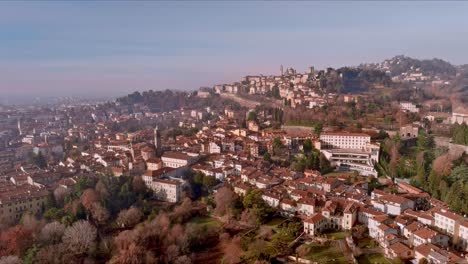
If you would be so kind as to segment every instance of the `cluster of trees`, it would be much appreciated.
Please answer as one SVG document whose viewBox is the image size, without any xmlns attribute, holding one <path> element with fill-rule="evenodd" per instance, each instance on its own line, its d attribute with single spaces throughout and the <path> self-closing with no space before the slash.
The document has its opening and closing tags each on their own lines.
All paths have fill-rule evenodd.
<svg viewBox="0 0 468 264">
<path fill-rule="evenodd" d="M 231 226 L 242 226 L 245 231 L 242 236 L 231 236 L 227 233 L 220 234 L 220 240 L 223 245 L 224 259 L 225 263 L 260 263 L 257 261 L 265 261 L 268 263 L 275 257 L 287 253 L 289 249 L 289 244 L 302 232 L 302 223 L 299 219 L 284 220 L 282 224 L 278 225 L 275 232 L 270 226 L 264 225 L 274 217 L 274 209 L 268 206 L 262 199 L 262 192 L 256 189 L 251 189 L 242 197 L 237 196 L 229 187 L 222 187 L 214 196 L 215 208 L 214 213 L 219 216 L 224 218 L 226 222 L 231 223 Z"/>
<path fill-rule="evenodd" d="M 419 68 L 424 75 L 444 75 L 455 76 L 456 72 L 456 68 L 448 62 L 436 58 L 428 60 L 420 60 L 400 55 L 388 60 L 383 62 L 388 66 L 392 76 L 398 76 L 402 73 L 407 72 Z M 374 64 L 370 66 L 375 66 Z"/>
<path fill-rule="evenodd" d="M 65 262 L 80 263 L 86 259 L 105 259 L 109 257 L 111 239 L 107 236 L 120 228 L 128 228 L 137 224 L 144 216 L 151 213 L 151 208 L 148 203 L 151 193 L 146 189 L 141 177 L 122 177 L 118 178 L 94 177 L 80 177 L 73 190 L 60 188 L 49 194 L 46 204 L 46 210 L 42 216 L 38 218 L 34 215 L 24 214 L 20 224 L 6 229 L 0 232 L 0 257 L 17 258 L 22 257 L 23 263 L 61 263 Z"/>
<path fill-rule="evenodd" d="M 297 155 L 294 160 L 291 164 L 291 169 L 295 171 L 302 172 L 307 169 L 312 170 L 316 170 L 321 171 L 322 175 L 332 171 L 333 169 L 330 163 L 323 154 L 319 153 L 321 152 L 314 147 L 312 142 L 309 138 L 303 142 L 303 153 Z"/>
<path fill-rule="evenodd" d="M 255 227 L 265 222 L 271 217 L 274 212 L 273 208 L 267 205 L 262 198 L 262 192 L 256 189 L 250 189 L 242 198 L 236 194 L 228 187 L 222 187 L 215 193 L 214 198 L 215 207 L 214 212 L 217 215 L 226 218 L 226 221 L 231 222 L 238 221 L 241 225 Z"/>
<path fill-rule="evenodd" d="M 385 72 L 379 70 L 356 68 L 350 68 L 346 67 L 338 69 L 338 71 L 342 77 L 342 87 L 343 85 L 342 93 L 355 93 L 368 91 L 374 84 L 378 84 L 386 86 L 390 86 L 392 82 L 389 76 L 385 74 Z"/>
<path fill-rule="evenodd" d="M 382 152 L 381 159 L 377 167 L 380 173 L 384 175 L 388 175 L 395 178 L 408 178 L 415 185 L 430 193 L 434 198 L 439 199 L 447 203 L 451 209 L 464 214 L 468 213 L 468 158 L 465 154 L 460 157 L 454 157 L 449 153 L 445 153 L 443 150 L 436 148 L 431 137 L 424 133 L 420 133 L 417 139 L 416 146 L 408 147 L 398 136 L 385 139 L 382 148 Z M 461 130 L 461 125 L 457 129 Z"/>
<path fill-rule="evenodd" d="M 213 187 L 220 183 L 214 176 L 209 176 L 204 174 L 204 173 L 198 171 L 196 172 L 189 172 L 190 175 L 187 175 L 190 187 L 190 195 L 192 199 L 197 199 L 201 197 L 209 195 L 213 189 Z"/>
<path fill-rule="evenodd" d="M 465 123 L 461 124 L 455 124 L 453 129 L 452 138 L 452 142 L 456 144 L 467 145 L 468 145 L 468 125 Z"/>
<path fill-rule="evenodd" d="M 445 202 L 449 205 L 451 209 L 464 214 L 468 214 L 468 167 L 467 163 L 468 157 L 464 156 L 455 160 L 448 154 L 444 154 L 434 160 L 432 169 L 426 180 L 421 182 L 421 186 L 426 190 L 432 194 L 432 196 Z"/>
<path fill-rule="evenodd" d="M 208 98 L 202 98 L 195 96 L 195 93 L 176 91 L 168 90 L 158 91 L 148 90 L 150 91 L 139 92 L 135 92 L 117 99 L 117 102 L 128 107 L 134 113 L 133 105 L 138 104 L 148 107 L 152 112 L 164 112 L 182 108 L 199 109 L 209 106 L 213 109 L 224 109 L 227 105 L 233 109 L 241 108 L 239 104 L 231 100 L 225 99 L 218 96 L 212 96 Z"/>
</svg>

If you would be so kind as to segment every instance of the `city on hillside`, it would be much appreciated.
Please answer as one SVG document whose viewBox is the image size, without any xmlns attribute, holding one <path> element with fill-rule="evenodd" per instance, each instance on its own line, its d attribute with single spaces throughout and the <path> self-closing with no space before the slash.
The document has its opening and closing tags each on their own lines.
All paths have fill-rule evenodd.
<svg viewBox="0 0 468 264">
<path fill-rule="evenodd" d="M 468 63 L 468 3 L 464 2 L 307 2 L 89 1 L 64 1 L 0 2 L 0 67 L 0 264 L 270 264 L 351 264 L 429 264 L 468 263 Z"/>
</svg>

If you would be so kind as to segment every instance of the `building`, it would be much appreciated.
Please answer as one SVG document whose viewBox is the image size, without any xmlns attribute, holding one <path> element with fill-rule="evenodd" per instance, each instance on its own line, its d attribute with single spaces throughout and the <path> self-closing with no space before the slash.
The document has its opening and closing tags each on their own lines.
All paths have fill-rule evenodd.
<svg viewBox="0 0 468 264">
<path fill-rule="evenodd" d="M 401 196 L 390 194 L 388 195 L 383 195 L 379 197 L 376 199 L 372 200 L 372 205 L 378 210 L 384 213 L 391 215 L 400 215 L 407 209 L 414 209 L 414 202 L 411 200 Z"/>
<path fill-rule="evenodd" d="M 411 124 L 407 125 L 400 128 L 400 136 L 402 139 L 417 138 L 419 133 L 419 126 Z"/>
<path fill-rule="evenodd" d="M 364 149 L 366 145 L 370 143 L 370 139 L 371 139 L 370 135 L 359 133 L 332 132 L 326 132 L 320 134 L 321 148 L 324 149 Z"/>
<path fill-rule="evenodd" d="M 419 112 L 419 108 L 414 104 L 413 103 L 404 101 L 405 102 L 400 102 L 400 107 L 403 111 L 414 112 L 412 113 L 417 113 Z"/>
<path fill-rule="evenodd" d="M 161 159 L 164 167 L 177 168 L 179 168 L 187 166 L 193 164 L 196 160 L 196 156 L 192 156 L 184 153 L 178 152 L 167 152 L 162 155 Z"/>
<path fill-rule="evenodd" d="M 154 194 L 157 199 L 173 203 L 176 203 L 180 201 L 181 189 L 181 183 L 177 181 L 173 180 L 165 179 L 153 179 L 152 183 L 150 184 L 150 188 L 153 190 Z"/>
<path fill-rule="evenodd" d="M 173 168 L 166 167 L 158 170 L 152 171 L 148 171 L 141 176 L 146 186 L 153 191 L 156 198 L 160 200 L 175 203 L 180 201 L 181 188 L 183 181 L 179 179 L 171 178 L 176 175 L 177 170 Z"/>
<path fill-rule="evenodd" d="M 314 236 L 321 232 L 325 231 L 325 227 L 327 222 L 327 218 L 321 214 L 317 213 L 303 221 L 304 225 L 304 232 L 309 235 Z"/>
<path fill-rule="evenodd" d="M 455 108 L 452 113 L 451 122 L 453 124 L 457 123 L 458 124 L 464 124 L 462 123 L 468 124 L 468 110 L 463 106 L 459 106 Z"/>
<path fill-rule="evenodd" d="M 374 163 L 379 161 L 379 157 L 380 145 L 377 143 L 371 143 L 370 140 L 371 139 L 370 135 L 359 133 L 331 132 L 324 132 L 320 136 L 321 153 L 330 161 L 332 165 L 337 167 L 338 170 L 347 171 L 357 171 L 362 175 L 376 177 L 378 174 L 374 167 Z"/>
<path fill-rule="evenodd" d="M 434 213 L 435 222 L 435 226 L 441 230 L 448 233 L 449 235 L 454 236 L 454 244 L 457 244 L 458 237 L 457 236 L 459 233 L 459 229 L 460 223 L 464 220 L 463 217 L 457 214 L 448 211 L 443 209 L 441 209 L 441 210 Z"/>
<path fill-rule="evenodd" d="M 7 182 L 2 182 L 0 185 L 0 222 L 9 223 L 13 223 L 19 220 L 25 212 L 29 212 L 33 214 L 41 213 L 44 209 L 48 193 L 47 189 L 27 184 L 17 185 Z"/>
</svg>

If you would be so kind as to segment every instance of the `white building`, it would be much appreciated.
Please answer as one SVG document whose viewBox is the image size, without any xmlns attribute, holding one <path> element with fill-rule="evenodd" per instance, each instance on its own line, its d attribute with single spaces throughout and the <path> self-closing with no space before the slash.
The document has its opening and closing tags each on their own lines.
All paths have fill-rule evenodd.
<svg viewBox="0 0 468 264">
<path fill-rule="evenodd" d="M 453 124 L 457 123 L 460 124 L 464 124 L 462 123 L 468 124 L 468 114 L 464 113 L 462 113 L 452 112 L 451 123 Z"/>
<path fill-rule="evenodd" d="M 372 200 L 372 203 L 373 207 L 384 213 L 391 215 L 399 215 L 403 213 L 406 209 L 414 209 L 414 203 L 412 200 L 405 198 L 401 196 L 393 195 L 384 195 L 375 200 Z"/>
<path fill-rule="evenodd" d="M 195 162 L 197 157 L 196 156 L 192 156 L 184 153 L 178 152 L 167 152 L 162 155 L 161 159 L 164 167 L 177 168 L 184 167 L 190 165 L 194 162 Z"/>
<path fill-rule="evenodd" d="M 459 233 L 459 228 L 460 224 L 463 220 L 463 217 L 457 214 L 442 209 L 439 211 L 434 213 L 435 222 L 435 226 L 453 236 Z M 457 240 L 456 236 L 454 239 Z"/>
<path fill-rule="evenodd" d="M 370 135 L 359 133 L 355 133 L 333 132 L 325 132 L 320 134 L 321 148 L 324 149 L 363 149 L 366 145 L 370 143 L 370 139 L 371 139 Z"/>
<path fill-rule="evenodd" d="M 358 171 L 361 175 L 377 177 L 378 174 L 374 167 L 374 163 L 379 161 L 379 157 L 380 145 L 377 143 L 370 143 L 370 135 L 358 133 L 328 132 L 320 134 L 321 151 L 333 166 L 337 166 L 338 170 L 342 170 L 349 171 L 349 170 Z"/>
<path fill-rule="evenodd" d="M 410 102 L 400 102 L 400 108 L 405 111 L 416 113 L 420 112 L 419 111 L 419 108 L 414 104 Z"/>
<path fill-rule="evenodd" d="M 173 203 L 176 203 L 180 201 L 181 185 L 181 183 L 177 181 L 173 180 L 165 179 L 153 179 L 149 187 L 152 189 L 157 199 Z"/>
</svg>

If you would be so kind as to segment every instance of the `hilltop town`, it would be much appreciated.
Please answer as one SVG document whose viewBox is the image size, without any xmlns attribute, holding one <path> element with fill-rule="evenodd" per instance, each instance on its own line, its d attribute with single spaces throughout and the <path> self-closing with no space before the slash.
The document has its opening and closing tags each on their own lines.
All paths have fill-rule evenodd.
<svg viewBox="0 0 468 264">
<path fill-rule="evenodd" d="M 251 75 L 231 84 L 217 84 L 188 92 L 162 91 L 136 92 L 105 103 L 58 104 L 45 106 L 1 106 L 0 112 L 0 260 L 27 263 L 396 263 L 466 263 L 468 259 L 468 124 L 468 67 L 454 66 L 440 60 L 421 61 L 399 56 L 381 63 L 321 70 L 311 67 L 304 73 L 281 66 L 277 75 Z"/>
</svg>

